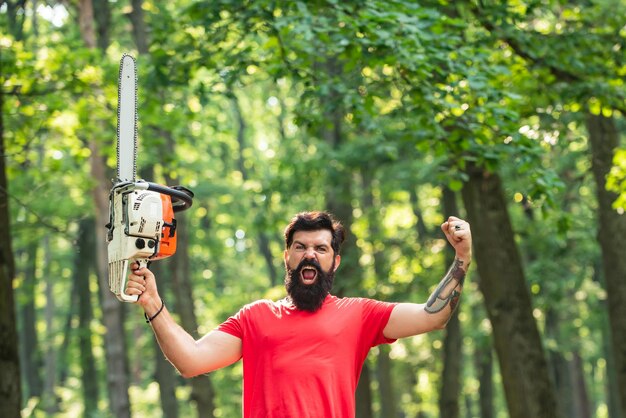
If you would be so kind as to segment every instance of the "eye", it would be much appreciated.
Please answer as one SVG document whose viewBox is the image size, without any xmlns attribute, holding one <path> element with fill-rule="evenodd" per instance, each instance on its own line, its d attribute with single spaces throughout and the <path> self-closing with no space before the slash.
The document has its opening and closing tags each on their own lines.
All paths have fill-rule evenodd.
<svg viewBox="0 0 626 418">
<path fill-rule="evenodd" d="M 294 249 L 297 251 L 303 251 L 305 247 L 304 246 L 304 245 L 296 243 L 294 246 Z"/>
<path fill-rule="evenodd" d="M 316 246 L 316 251 L 319 253 L 323 254 L 327 252 L 328 250 L 326 246 L 318 246 L 317 248 Z"/>
</svg>

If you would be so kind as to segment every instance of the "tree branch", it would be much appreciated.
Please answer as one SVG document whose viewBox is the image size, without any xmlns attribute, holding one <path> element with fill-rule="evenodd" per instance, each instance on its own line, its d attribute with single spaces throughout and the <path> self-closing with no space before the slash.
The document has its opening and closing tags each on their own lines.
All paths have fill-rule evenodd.
<svg viewBox="0 0 626 418">
<path fill-rule="evenodd" d="M 67 238 L 73 238 L 68 229 L 62 229 L 48 222 L 41 216 L 26 204 L 16 197 L 10 194 L 4 187 L 0 186 L 0 193 L 4 193 L 7 197 L 15 201 L 19 205 L 25 209 L 26 211 L 34 216 L 40 225 L 56 233 L 61 234 Z"/>
</svg>

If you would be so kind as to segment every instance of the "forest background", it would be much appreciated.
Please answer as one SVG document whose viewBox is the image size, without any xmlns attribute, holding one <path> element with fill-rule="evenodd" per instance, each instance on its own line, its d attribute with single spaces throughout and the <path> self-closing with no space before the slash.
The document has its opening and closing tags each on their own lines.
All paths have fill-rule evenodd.
<svg viewBox="0 0 626 418">
<path fill-rule="evenodd" d="M 118 302 L 108 290 L 104 225 L 108 222 L 108 197 L 115 161 L 118 64 L 125 51 L 138 58 L 139 176 L 150 181 L 189 186 L 196 195 L 193 208 L 179 215 L 179 248 L 175 257 L 152 264 L 169 308 L 186 330 L 199 337 L 252 300 L 283 297 L 282 230 L 294 212 L 327 208 L 351 231 L 333 293 L 395 301 L 424 302 L 445 272 L 453 256 L 437 226 L 453 213 L 470 220 L 474 237 L 474 258 L 460 308 L 446 329 L 373 349 L 364 367 L 357 393 L 357 417 L 626 418 L 626 206 L 625 91 L 626 2 L 622 0 L 451 1 L 445 0 L 282 1 L 0 0 L 0 146 L 0 417 L 238 417 L 241 412 L 241 364 L 190 380 L 182 379 L 160 353 L 138 307 Z"/>
</svg>

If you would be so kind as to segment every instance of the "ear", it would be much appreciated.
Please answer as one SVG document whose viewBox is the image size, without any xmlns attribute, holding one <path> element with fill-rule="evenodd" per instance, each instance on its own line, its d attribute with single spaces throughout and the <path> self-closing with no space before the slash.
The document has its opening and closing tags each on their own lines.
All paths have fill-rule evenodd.
<svg viewBox="0 0 626 418">
<path fill-rule="evenodd" d="M 334 271 L 335 273 L 339 266 L 341 261 L 341 257 L 340 255 L 336 255 L 335 258 L 335 263 Z"/>
<path fill-rule="evenodd" d="M 284 250 L 284 262 L 286 266 L 288 265 L 289 255 L 288 250 Z"/>
</svg>

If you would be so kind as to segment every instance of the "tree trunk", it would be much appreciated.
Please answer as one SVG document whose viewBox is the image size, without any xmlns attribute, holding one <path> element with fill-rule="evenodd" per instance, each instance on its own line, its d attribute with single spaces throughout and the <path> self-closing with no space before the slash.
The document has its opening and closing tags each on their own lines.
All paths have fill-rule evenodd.
<svg viewBox="0 0 626 418">
<path fill-rule="evenodd" d="M 25 8 L 26 0 L 14 0 L 16 1 L 6 0 L 7 1 L 0 2 L 0 4 L 6 4 L 6 12 L 8 19 L 8 30 L 15 40 L 22 41 L 24 37 L 24 26 L 25 18 L 27 14 Z"/>
<path fill-rule="evenodd" d="M 621 406 L 621 415 L 626 417 L 626 324 L 624 320 L 626 316 L 626 279 L 626 258 L 622 252 L 626 245 L 626 216 L 618 214 L 612 206 L 618 195 L 606 189 L 606 177 L 612 167 L 614 151 L 619 144 L 619 136 L 613 119 L 598 115 L 588 115 L 586 120 L 592 156 L 592 171 L 595 179 L 598 204 L 598 239 L 601 248 L 602 256 L 604 279 L 606 287 L 613 356 L 615 364 L 617 385 Z"/>
<path fill-rule="evenodd" d="M 244 152 L 246 147 L 245 140 L 247 125 L 242 113 L 240 105 L 237 96 L 229 89 L 228 93 L 233 111 L 234 116 L 237 123 L 237 136 L 238 147 L 237 166 L 242 175 L 243 182 L 249 180 L 250 176 L 246 167 Z M 256 232 L 258 236 L 257 242 L 259 246 L 260 253 L 264 258 L 272 287 L 278 281 L 278 277 L 270 247 L 270 241 L 265 232 L 259 228 Z M 259 211 L 258 205 L 252 199 L 251 204 L 252 209 L 258 214 L 257 216 L 263 216 L 264 211 Z"/>
<path fill-rule="evenodd" d="M 261 230 L 258 230 L 258 236 L 257 240 L 261 254 L 265 260 L 266 266 L 268 270 L 268 275 L 270 279 L 270 285 L 273 287 L 280 283 L 279 278 L 278 272 L 274 264 L 274 256 L 271 251 L 270 244 L 270 240 L 267 234 Z"/>
<path fill-rule="evenodd" d="M 572 383 L 572 388 L 575 395 L 575 403 L 578 413 L 573 417 L 582 418 L 592 418 L 593 414 L 586 384 L 582 358 L 579 351 L 577 349 L 573 354 L 572 359 L 568 362 L 570 370 L 570 376 Z"/>
<path fill-rule="evenodd" d="M 575 396 L 572 390 L 571 382 L 568 365 L 564 355 L 558 349 L 548 348 L 547 352 L 552 380 L 554 381 L 555 387 L 557 394 L 557 399 L 563 411 L 568 418 L 579 418 L 576 414 L 576 408 L 573 397 Z M 546 311 L 545 337 L 559 341 L 559 321 L 557 312 L 549 306 Z"/>
<path fill-rule="evenodd" d="M 463 395 L 463 399 L 465 406 L 465 415 L 463 415 L 467 418 L 474 418 L 475 416 L 473 410 L 474 409 L 473 404 L 473 400 L 471 396 L 467 394 Z M 481 418 L 483 418 L 482 415 Z"/>
<path fill-rule="evenodd" d="M 420 208 L 418 195 L 415 187 L 410 187 L 409 190 L 410 196 L 410 200 L 413 213 L 416 218 L 416 227 L 417 237 L 418 241 L 422 243 L 426 241 L 432 235 L 429 230 L 424 221 L 424 217 L 421 208 Z"/>
<path fill-rule="evenodd" d="M 551 418 L 560 417 L 555 392 L 547 371 L 547 364 L 540 337 L 532 312 L 531 298 L 527 288 L 521 262 L 509 217 L 500 180 L 497 174 L 484 171 L 471 165 L 468 171 L 469 179 L 463 189 L 463 198 L 473 233 L 475 257 L 480 278 L 478 283 L 486 304 L 487 312 L 493 328 L 494 342 L 499 361 L 510 418 Z"/>
<path fill-rule="evenodd" d="M 359 289 L 362 273 L 359 263 L 359 252 L 354 234 L 350 233 L 352 222 L 352 211 L 351 198 L 352 194 L 350 184 L 352 180 L 352 173 L 338 173 L 333 173 L 335 179 L 334 186 L 328 189 L 327 200 L 327 209 L 340 220 L 346 229 L 347 236 L 342 247 L 342 260 L 337 276 L 341 279 L 335 281 L 333 293 L 340 297 L 354 294 L 354 289 Z M 373 415 L 371 402 L 372 398 L 370 383 L 370 369 L 365 361 L 356 392 L 356 404 L 357 418 L 371 418 Z"/>
<path fill-rule="evenodd" d="M 97 46 L 101 51 L 105 52 L 109 46 L 110 40 L 111 12 L 108 4 L 109 0 L 93 0 L 94 15 L 97 32 Z"/>
<path fill-rule="evenodd" d="M 50 248 L 49 236 L 45 236 L 43 240 L 44 262 L 43 271 L 43 275 L 45 282 L 45 294 L 46 306 L 45 304 L 46 344 L 47 347 L 44 354 L 44 364 L 45 370 L 44 389 L 42 395 L 42 405 L 45 412 L 50 415 L 59 411 L 58 400 L 55 390 L 56 383 L 57 357 L 56 348 L 53 342 L 57 331 L 54 329 L 55 305 L 53 286 L 53 280 L 50 268 L 52 260 Z"/>
<path fill-rule="evenodd" d="M 164 418 L 177 418 L 179 414 L 178 402 L 176 397 L 177 377 L 175 370 L 162 353 L 158 342 L 154 338 L 155 368 L 154 376 L 159 386 L 161 406 Z M 131 11 L 128 15 L 132 25 L 132 34 L 139 55 L 149 55 L 149 41 L 142 4 L 144 0 L 131 0 Z M 156 277 L 167 278 L 175 269 L 173 264 L 175 259 L 169 259 L 151 267 Z M 174 147 L 171 133 L 157 128 L 157 133 L 162 136 L 165 141 L 168 155 L 173 155 Z M 181 257 L 180 250 L 181 242 L 180 231 L 185 227 L 181 228 L 180 215 L 177 215 L 177 239 L 178 253 L 177 257 Z M 161 295 L 165 295 L 169 287 L 167 279 L 159 281 L 159 288 Z M 194 386 L 192 382 L 192 398 L 194 398 Z M 171 180 L 168 175 L 166 183 L 170 184 Z M 204 416 L 198 409 L 200 418 Z M 180 306 L 178 297 L 175 302 Z M 212 412 L 206 416 L 213 416 Z M 189 302 L 193 307 L 193 301 Z"/>
<path fill-rule="evenodd" d="M 38 246 L 39 242 L 32 241 L 27 243 L 25 251 L 19 256 L 22 258 L 24 267 L 22 285 L 19 291 L 21 303 L 18 303 L 18 313 L 20 320 L 18 324 L 19 340 L 19 355 L 21 359 L 23 402 L 25 405 L 31 397 L 41 398 L 43 389 L 42 373 L 43 363 L 39 338 L 36 328 L 37 316 L 35 303 L 37 279 L 36 274 Z M 29 40 L 32 49 L 37 49 L 36 45 L 38 38 L 37 1 L 33 0 L 30 7 L 32 15 L 31 22 L 33 35 Z M 21 168 L 25 170 L 29 169 L 30 164 L 24 162 Z"/>
<path fill-rule="evenodd" d="M 610 327 L 607 308 L 600 313 L 601 317 L 602 345 L 602 351 L 606 360 L 605 375 L 605 381 L 604 385 L 607 399 L 608 415 L 609 418 L 623 418 L 622 414 L 619 393 L 619 389 L 617 383 L 617 373 L 615 365 L 613 350 L 611 343 L 610 332 Z M 600 268 L 597 269 L 599 272 Z"/>
<path fill-rule="evenodd" d="M 128 393 L 128 367 L 124 328 L 124 305 L 115 298 L 108 285 L 108 266 L 105 230 L 104 226 L 108 221 L 108 191 L 104 185 L 109 183 L 104 162 L 97 142 L 92 140 L 90 144 L 91 156 L 91 173 L 96 182 L 93 192 L 95 204 L 95 214 L 96 264 L 100 295 L 102 315 L 102 321 L 107 331 L 104 335 L 106 366 L 107 364 L 107 383 L 110 413 L 114 416 L 121 418 L 130 418 L 130 401 Z"/>
<path fill-rule="evenodd" d="M 177 381 L 177 374 L 171 364 L 162 353 L 157 341 L 155 337 L 154 342 L 155 364 L 155 380 L 159 383 L 160 399 L 163 416 L 165 418 L 179 418 L 179 409 L 176 395 Z"/>
<path fill-rule="evenodd" d="M 74 320 L 77 315 L 78 307 L 76 298 L 72 297 L 70 300 L 68 308 L 61 333 L 63 337 L 59 347 L 58 354 L 59 363 L 62 365 L 70 364 L 72 361 L 69 356 L 69 347 L 74 336 L 73 327 Z M 62 387 L 66 384 L 69 373 L 68 367 L 58 367 L 58 386 Z M 71 296 L 78 293 L 77 289 L 78 287 L 76 270 L 73 275 L 70 292 Z"/>
<path fill-rule="evenodd" d="M 99 392 L 98 377 L 95 358 L 93 352 L 91 325 L 93 317 L 92 296 L 89 284 L 90 274 L 95 263 L 95 243 L 93 237 L 94 222 L 93 218 L 86 218 L 80 222 L 79 227 L 77 246 L 78 250 L 75 256 L 74 269 L 75 290 L 78 301 L 78 318 L 79 322 L 77 332 L 80 350 L 81 378 L 84 403 L 84 417 L 90 417 L 99 416 L 98 406 Z"/>
<path fill-rule="evenodd" d="M 78 22 L 81 35 L 84 43 L 90 49 L 95 49 L 97 44 L 96 41 L 96 37 L 94 27 L 94 16 L 92 0 L 79 0 L 78 5 Z"/>
<path fill-rule="evenodd" d="M 381 409 L 381 417 L 397 417 L 397 406 L 395 396 L 393 381 L 391 360 L 389 356 L 390 349 L 388 345 L 383 344 L 379 346 L 379 354 L 378 352 L 376 367 Z"/>
<path fill-rule="evenodd" d="M 189 235 L 184 212 L 177 215 L 177 253 L 170 261 L 172 284 L 173 291 L 176 301 L 176 306 L 181 318 L 182 327 L 192 334 L 195 338 L 199 338 L 197 318 L 195 314 L 193 299 L 192 288 L 190 280 L 189 255 L 188 251 Z M 196 405 L 199 417 L 213 417 L 215 407 L 214 402 L 215 394 L 209 376 L 199 376 L 191 379 L 192 391 L 191 396 Z"/>
<path fill-rule="evenodd" d="M 548 354 L 550 361 L 550 367 L 555 384 L 561 409 L 567 418 L 591 418 L 591 411 L 582 368 L 582 364 L 577 350 L 573 352 L 569 359 L 562 353 L 557 350 L 549 350 Z M 545 333 L 546 337 L 561 342 L 564 338 L 560 336 L 560 323 L 564 322 L 559 318 L 559 314 L 552 309 L 547 309 L 546 316 Z"/>
<path fill-rule="evenodd" d="M 177 418 L 179 414 L 178 402 L 176 397 L 177 377 L 177 373 L 174 368 L 162 353 L 158 341 L 154 337 L 154 351 L 155 355 L 154 359 L 155 369 L 154 376 L 159 385 L 161 406 L 163 411 L 163 418 Z M 150 268 L 153 272 L 158 280 L 159 292 L 165 300 L 169 294 L 170 282 L 168 278 L 171 270 L 169 264 L 173 259 L 156 262 Z"/>
<path fill-rule="evenodd" d="M 90 144 L 91 154 L 91 173 L 97 183 L 93 190 L 96 212 L 96 224 L 95 228 L 97 271 L 98 280 L 102 305 L 102 321 L 107 331 L 104 335 L 105 349 L 105 356 L 107 367 L 107 382 L 109 401 L 109 407 L 111 414 L 117 418 L 130 418 L 130 401 L 128 391 L 129 386 L 128 375 L 129 368 L 126 353 L 126 347 L 124 327 L 124 304 L 118 301 L 109 289 L 108 282 L 108 265 L 106 245 L 105 225 L 108 221 L 108 190 L 104 187 L 108 182 L 104 162 L 97 143 L 92 140 Z"/>
<path fill-rule="evenodd" d="M 389 268 L 384 252 L 380 250 L 381 246 L 380 219 L 381 215 L 375 202 L 373 177 L 375 172 L 374 167 L 365 167 L 361 172 L 361 176 L 363 180 L 363 194 L 362 209 L 368 219 L 368 226 L 370 241 L 374 249 L 374 269 L 376 277 L 380 280 L 385 277 L 389 277 Z M 380 397 L 381 412 L 383 417 L 395 417 L 397 414 L 397 408 L 394 396 L 393 380 L 391 376 L 391 367 L 389 355 L 389 347 L 382 344 L 379 348 L 376 365 L 376 377 L 378 381 L 378 389 Z"/>
<path fill-rule="evenodd" d="M 355 399 L 356 399 L 356 417 L 361 418 L 373 418 L 371 387 L 370 389 L 371 382 L 370 369 L 367 360 L 363 365 L 359 381 L 357 387 Z"/>
<path fill-rule="evenodd" d="M 460 307 L 451 317 L 446 328 L 443 349 L 443 360 L 442 383 L 439 395 L 439 409 L 441 417 L 452 418 L 459 418 L 459 403 L 461 391 L 461 371 L 462 349 L 462 339 L 460 322 L 458 316 Z M 443 202 L 444 220 L 449 216 L 459 216 L 459 211 L 457 206 L 455 193 L 448 188 L 444 188 L 443 193 Z M 448 245 L 446 255 L 446 265 L 452 265 L 455 257 L 455 251 Z"/>
<path fill-rule="evenodd" d="M 2 90 L 0 87 L 0 157 L 0 208 L 0 253 L 0 416 L 8 418 L 20 418 L 21 386 L 18 344 L 18 336 L 16 328 L 15 305 L 13 287 L 13 280 L 15 276 L 14 261 L 11 242 L 8 183 L 7 183 L 4 135 L 4 99 Z M 0 66 L 0 75 L 3 70 Z"/>
<path fill-rule="evenodd" d="M 490 342 L 485 338 L 481 343 L 477 343 L 474 355 L 475 358 L 476 368 L 478 372 L 479 392 L 479 402 L 480 418 L 495 418 L 494 405 L 493 363 L 493 357 Z"/>
<path fill-rule="evenodd" d="M 130 18 L 132 25 L 132 34 L 139 54 L 147 54 L 149 51 L 149 44 L 142 5 L 143 0 L 131 0 L 132 7 L 128 17 Z"/>
<path fill-rule="evenodd" d="M 37 278 L 36 275 L 38 242 L 32 242 L 27 245 L 26 250 L 22 252 L 21 257 L 23 261 L 24 268 L 22 285 L 20 291 L 20 298 L 23 302 L 19 304 L 19 315 L 21 319 L 21 324 L 19 329 L 20 335 L 20 358 L 23 359 L 22 366 L 22 377 L 24 381 L 24 399 L 25 401 L 32 397 L 40 397 L 42 393 L 43 383 L 41 371 L 42 367 L 41 349 L 38 334 L 36 330 L 36 315 L 35 302 Z"/>
<path fill-rule="evenodd" d="M 333 293 L 340 297 L 353 293 L 355 289 L 359 289 L 362 276 L 362 272 L 359 263 L 359 250 L 356 244 L 355 235 L 351 233 L 353 218 L 352 195 L 352 185 L 354 173 L 350 169 L 340 168 L 329 164 L 328 171 L 328 184 L 325 197 L 327 210 L 343 223 L 346 233 L 346 238 L 342 247 L 342 262 L 337 274 L 341 279 L 334 282 Z M 324 120 L 328 121 L 325 125 L 319 128 L 320 137 L 325 140 L 330 148 L 339 151 L 345 140 L 342 130 L 343 113 L 341 107 L 341 94 L 331 87 L 327 96 L 320 98 L 320 106 L 325 109 Z M 356 409 L 358 418 L 369 418 L 373 416 L 371 401 L 370 372 L 366 361 L 363 366 L 360 379 L 356 391 Z M 326 57 L 325 62 L 314 64 L 314 71 L 323 71 L 328 80 L 340 76 L 342 69 L 336 57 Z"/>
<path fill-rule="evenodd" d="M 188 249 L 189 235 L 186 225 L 185 212 L 176 214 L 177 224 L 177 248 L 175 256 L 168 260 L 167 264 L 172 285 L 172 289 L 175 297 L 176 309 L 181 319 L 181 326 L 195 338 L 199 338 L 197 320 L 194 309 L 192 286 L 190 281 L 191 275 L 188 261 L 189 257 Z M 214 401 L 215 393 L 208 375 L 194 377 L 190 379 L 192 390 L 191 397 L 196 406 L 199 417 L 213 417 L 215 406 Z M 165 141 L 165 152 L 169 155 L 175 155 L 175 143 L 171 132 L 157 128 L 157 132 Z M 167 173 L 164 179 L 169 186 L 174 181 Z"/>
<path fill-rule="evenodd" d="M 69 351 L 70 341 L 73 337 L 73 323 L 77 313 L 77 303 L 73 297 L 68 308 L 69 310 L 66 315 L 62 331 L 63 338 L 59 348 L 58 355 L 59 363 L 63 365 L 69 364 L 73 361 L 69 358 Z M 58 386 L 63 387 L 67 381 L 69 374 L 69 369 L 66 367 L 58 367 Z M 75 287 L 74 283 L 71 292 L 75 295 Z"/>
<path fill-rule="evenodd" d="M 102 321 L 107 331 L 104 335 L 109 407 L 111 414 L 117 418 L 130 418 L 130 401 L 128 391 L 128 364 L 126 354 L 126 348 L 124 326 L 124 305 L 115 298 L 108 286 L 108 265 L 106 245 L 105 226 L 109 222 L 108 215 L 109 208 L 108 197 L 111 176 L 107 176 L 107 170 L 97 137 L 88 140 L 91 153 L 90 158 L 90 170 L 95 183 L 92 193 L 94 199 L 95 219 L 96 271 L 100 291 L 102 307 Z M 80 0 L 78 8 L 79 12 L 79 25 L 84 43 L 88 48 L 95 49 L 97 44 L 94 28 L 94 20 L 93 5 L 91 0 Z"/>
</svg>

